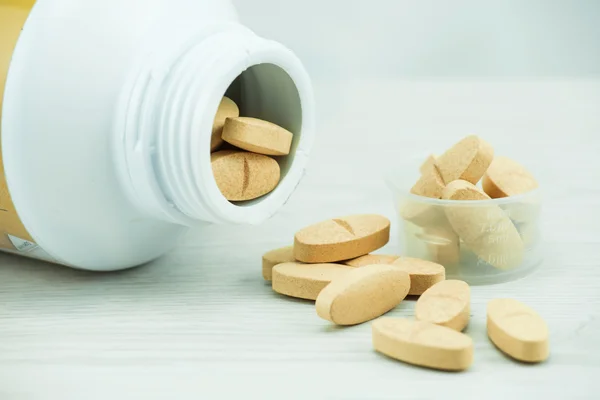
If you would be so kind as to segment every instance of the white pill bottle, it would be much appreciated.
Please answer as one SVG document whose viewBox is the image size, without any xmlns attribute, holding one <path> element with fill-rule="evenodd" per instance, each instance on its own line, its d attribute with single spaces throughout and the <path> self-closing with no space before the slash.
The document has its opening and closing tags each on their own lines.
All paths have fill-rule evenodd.
<svg viewBox="0 0 600 400">
<path fill-rule="evenodd" d="M 257 224 L 272 216 L 289 198 L 302 177 L 314 137 L 314 102 L 310 79 L 298 58 L 281 44 L 261 38 L 239 23 L 230 0 L 0 0 L 0 249 L 81 269 L 104 271 L 127 268 L 149 262 L 173 248 L 189 229 L 210 223 Z M 278 158 L 282 180 L 273 192 L 255 200 L 236 204 L 228 202 L 216 187 L 210 163 L 210 139 L 213 120 L 223 94 L 237 102 L 241 114 L 271 121 L 294 133 L 290 155 Z"/>
</svg>

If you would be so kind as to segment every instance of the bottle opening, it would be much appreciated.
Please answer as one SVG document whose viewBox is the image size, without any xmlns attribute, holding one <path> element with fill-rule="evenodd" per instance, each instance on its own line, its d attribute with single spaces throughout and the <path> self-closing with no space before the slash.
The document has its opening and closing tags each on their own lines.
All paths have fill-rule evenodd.
<svg viewBox="0 0 600 400">
<path fill-rule="evenodd" d="M 163 57 L 154 62 L 142 63 L 136 77 L 124 90 L 122 112 L 117 119 L 117 126 L 114 144 L 119 175 L 127 194 L 135 205 L 149 215 L 188 226 L 200 225 L 206 222 L 252 224 L 260 223 L 274 214 L 288 199 L 302 178 L 314 138 L 314 99 L 310 80 L 300 61 L 286 48 L 275 42 L 262 39 L 241 26 L 236 25 L 221 29 L 192 44 L 172 52 L 175 56 Z M 228 201 L 217 185 L 211 162 L 210 152 L 214 120 L 224 95 L 236 103 L 241 115 L 270 122 L 291 132 L 293 136 L 288 155 L 271 157 L 278 163 L 280 171 L 279 182 L 272 191 L 248 201 L 238 202 Z M 242 179 L 248 176 L 244 165 Z M 236 167 L 238 178 L 241 171 Z"/>
<path fill-rule="evenodd" d="M 185 75 L 173 82 L 173 99 L 178 100 L 177 93 L 181 93 L 181 108 L 176 101 L 166 102 L 171 105 L 161 126 L 168 127 L 173 126 L 178 129 L 165 129 L 158 147 L 160 170 L 165 172 L 162 184 L 166 200 L 172 204 L 173 215 L 183 215 L 187 224 L 207 222 L 249 224 L 257 224 L 269 218 L 286 203 L 303 176 L 314 137 L 314 97 L 309 77 L 301 63 L 290 51 L 276 42 L 264 40 L 242 29 L 242 33 L 233 31 L 217 35 L 181 60 Z M 259 197 L 240 202 L 229 201 L 217 185 L 211 158 L 205 156 L 210 149 L 214 120 L 224 95 L 235 102 L 241 116 L 250 117 L 273 123 L 289 131 L 292 135 L 289 151 L 285 156 L 271 156 L 279 166 L 279 179 L 273 190 Z M 238 164 L 222 176 L 234 180 L 234 188 L 241 179 L 244 185 L 252 183 L 252 165 L 244 163 L 242 170 Z M 213 62 L 207 62 L 204 51 L 207 46 L 215 51 Z M 266 190 L 274 182 L 269 181 Z M 269 179 L 266 175 L 258 179 Z M 262 190 L 256 187 L 258 195 Z"/>
<path fill-rule="evenodd" d="M 224 95 L 235 102 L 239 109 L 239 116 L 244 117 L 251 117 L 273 123 L 291 132 L 293 136 L 289 154 L 284 156 L 269 156 L 279 163 L 280 171 L 280 180 L 278 186 L 283 183 L 293 163 L 302 131 L 302 124 L 303 116 L 300 95 L 292 78 L 279 66 L 267 62 L 250 67 L 237 76 L 225 91 Z M 252 206 L 267 199 L 277 188 L 272 191 L 255 199 L 243 201 L 230 201 L 234 205 L 242 207 Z M 226 143 L 217 150 L 226 149 L 242 150 Z"/>
</svg>

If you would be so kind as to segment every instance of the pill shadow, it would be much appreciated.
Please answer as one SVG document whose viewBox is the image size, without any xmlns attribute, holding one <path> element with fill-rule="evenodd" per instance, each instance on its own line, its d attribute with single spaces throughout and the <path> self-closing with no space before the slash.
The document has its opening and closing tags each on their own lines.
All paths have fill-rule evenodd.
<svg viewBox="0 0 600 400">
<path fill-rule="evenodd" d="M 91 280 L 96 281 L 99 279 L 120 279 L 124 276 L 135 276 L 148 273 L 147 269 L 158 264 L 164 264 L 165 260 L 161 258 L 132 267 L 124 269 L 112 271 L 101 271 L 85 270 L 66 266 L 32 258 L 25 257 L 8 253 L 0 252 L 0 276 L 23 278 L 29 277 L 34 279 L 56 281 L 75 280 L 82 281 Z"/>
<path fill-rule="evenodd" d="M 271 286 L 269 284 L 268 288 L 271 292 L 271 296 L 280 300 L 286 301 L 290 303 L 305 304 L 309 305 L 313 307 L 314 307 L 315 303 L 315 301 L 314 300 L 298 298 L 284 295 L 279 293 L 272 290 Z"/>
<path fill-rule="evenodd" d="M 203 290 L 208 292 L 209 282 L 204 282 L 201 288 L 191 274 L 201 275 L 201 272 L 177 271 L 177 268 L 169 268 L 172 257 L 166 256 L 131 268 L 115 271 L 88 271 L 6 253 L 0 253 L 0 280 L 3 284 L 2 294 L 7 299 L 23 299 L 23 293 L 35 293 L 26 297 L 28 304 L 43 303 L 52 298 L 70 299 L 74 307 L 79 303 L 104 305 L 112 299 L 131 299 L 131 305 L 154 302 L 159 298 L 166 299 L 170 296 L 186 295 L 192 292 L 200 297 L 205 297 L 210 294 L 203 294 Z"/>
<path fill-rule="evenodd" d="M 500 358 L 513 363 L 527 367 L 531 367 L 541 363 L 534 363 L 521 361 L 513 358 L 505 353 L 494 344 L 488 336 L 487 333 L 486 320 L 476 319 L 472 313 L 468 324 L 462 332 L 470 337 L 476 346 L 480 346 L 493 349 L 494 353 L 499 353 Z M 476 351 L 476 357 L 478 352 Z"/>
<path fill-rule="evenodd" d="M 10 280 L 20 280 L 25 278 L 29 278 L 33 280 L 50 280 L 50 283 L 55 280 L 63 281 L 66 279 L 72 279 L 81 280 L 94 279 L 99 274 L 98 272 L 76 269 L 40 260 L 2 252 L 0 255 L 0 277 Z"/>
<path fill-rule="evenodd" d="M 384 360 L 391 365 L 393 364 L 400 365 L 403 367 L 421 371 L 426 371 L 430 373 L 441 375 L 446 374 L 465 374 L 470 372 L 470 368 L 461 371 L 449 370 L 442 370 L 430 368 L 423 366 L 407 363 L 400 360 L 395 359 L 386 355 L 375 350 L 371 350 L 375 355 L 382 360 Z"/>
<path fill-rule="evenodd" d="M 505 353 L 488 338 L 488 342 L 491 347 L 493 348 L 499 353 L 502 358 L 508 362 L 511 362 L 524 367 L 527 368 L 532 368 L 538 366 L 547 362 L 550 360 L 550 356 L 543 362 L 529 362 L 523 361 L 513 358 L 507 354 Z"/>
<path fill-rule="evenodd" d="M 471 337 L 473 341 L 484 341 L 487 337 L 487 329 L 485 321 L 481 321 L 480 319 L 475 317 L 474 313 L 470 313 L 469 320 L 466 326 L 461 332 Z"/>
<path fill-rule="evenodd" d="M 338 325 L 332 322 L 321 327 L 321 331 L 325 333 L 331 333 L 345 331 L 351 331 L 360 329 L 364 329 L 364 325 L 368 325 L 369 329 L 371 321 L 360 323 L 352 325 Z"/>
</svg>

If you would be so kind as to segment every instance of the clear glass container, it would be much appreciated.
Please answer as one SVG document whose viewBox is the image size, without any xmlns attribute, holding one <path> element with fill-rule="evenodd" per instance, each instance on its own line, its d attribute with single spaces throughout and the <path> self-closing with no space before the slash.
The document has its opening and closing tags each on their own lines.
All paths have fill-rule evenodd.
<svg viewBox="0 0 600 400">
<path fill-rule="evenodd" d="M 543 257 L 540 223 L 542 201 L 539 189 L 515 196 L 481 201 L 467 200 L 458 201 L 427 198 L 410 193 L 410 189 L 416 180 L 401 179 L 401 174 L 392 174 L 386 180 L 392 192 L 398 221 L 397 230 L 401 255 L 433 261 L 443 265 L 446 269 L 446 279 L 459 279 L 473 285 L 482 285 L 505 282 L 521 278 L 527 275 L 540 265 Z"/>
</svg>

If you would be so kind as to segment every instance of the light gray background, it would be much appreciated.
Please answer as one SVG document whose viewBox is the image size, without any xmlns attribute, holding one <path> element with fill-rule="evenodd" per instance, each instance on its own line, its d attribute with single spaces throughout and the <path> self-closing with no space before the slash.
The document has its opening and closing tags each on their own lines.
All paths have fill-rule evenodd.
<svg viewBox="0 0 600 400">
<path fill-rule="evenodd" d="M 306 176 L 288 204 L 274 218 L 259 226 L 212 226 L 191 233 L 177 250 L 142 268 L 111 274 L 93 274 L 0 254 L 0 399 L 240 399 L 401 399 L 597 399 L 595 380 L 600 376 L 600 186 L 600 81 L 598 77 L 598 2 L 594 1 L 327 1 L 238 0 L 241 18 L 260 33 L 287 43 L 304 59 L 314 78 L 318 104 L 318 136 Z M 481 135 L 501 154 L 520 160 L 536 174 L 544 191 L 543 227 L 546 259 L 537 272 L 525 279 L 505 284 L 472 288 L 471 323 L 467 332 L 475 341 L 475 362 L 470 370 L 459 375 L 421 369 L 386 359 L 372 351 L 369 323 L 339 330 L 317 317 L 312 303 L 277 296 L 262 279 L 260 257 L 267 250 L 289 244 L 296 230 L 311 222 L 349 213 L 378 212 L 393 220 L 392 240 L 381 252 L 398 252 L 395 211 L 382 178 L 389 169 L 401 169 L 398 179 L 404 180 L 429 152 L 438 152 L 471 132 Z M 507 296 L 527 302 L 547 319 L 551 334 L 551 357 L 545 365 L 525 366 L 505 358 L 489 343 L 485 331 L 485 307 L 490 298 Z M 389 315 L 411 317 L 415 301 L 406 301 Z"/>
<path fill-rule="evenodd" d="M 587 76 L 600 74 L 600 2 L 596 0 L 451 0 L 234 0 L 243 21 L 258 33 L 278 40 L 286 44 L 301 56 L 315 79 L 355 79 L 363 77 L 399 77 L 546 76 Z"/>
</svg>

